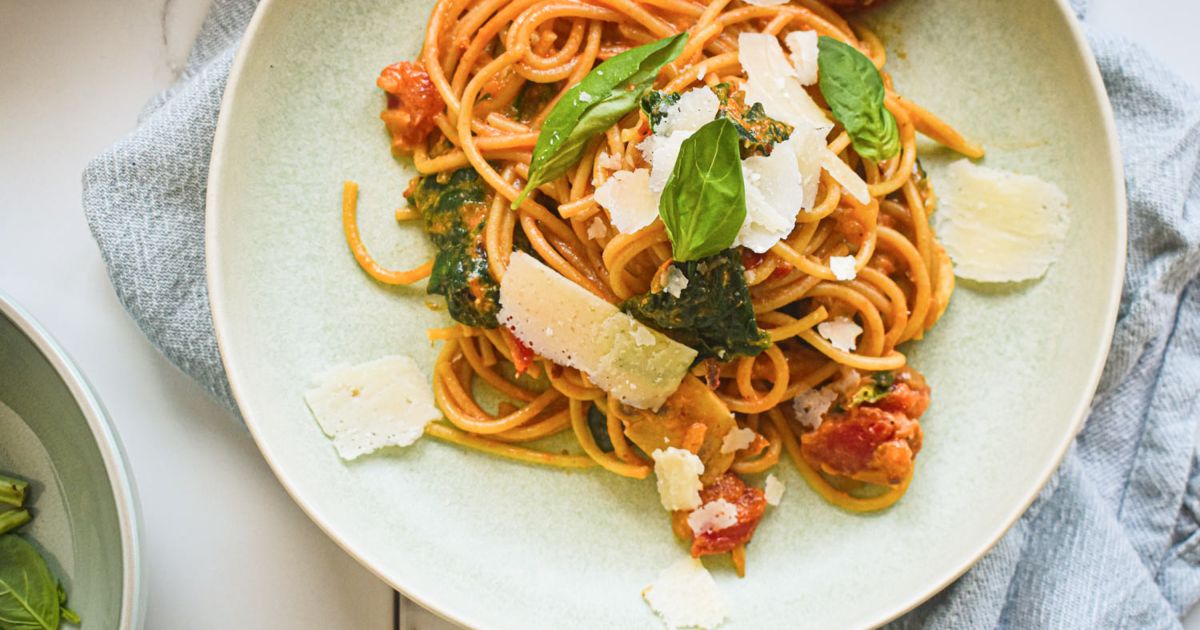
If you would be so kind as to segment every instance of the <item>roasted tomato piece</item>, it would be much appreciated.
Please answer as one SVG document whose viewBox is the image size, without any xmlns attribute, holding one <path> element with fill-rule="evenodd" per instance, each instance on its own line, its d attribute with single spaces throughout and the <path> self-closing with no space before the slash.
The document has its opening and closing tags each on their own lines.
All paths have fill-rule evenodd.
<svg viewBox="0 0 1200 630">
<path fill-rule="evenodd" d="M 430 77 L 421 64 L 416 62 L 399 62 L 383 68 L 376 84 L 388 94 L 388 107 L 380 115 L 391 135 L 393 151 L 397 153 L 411 153 L 415 147 L 423 143 L 435 127 L 435 116 L 444 110 L 445 106 Z"/>
<path fill-rule="evenodd" d="M 691 555 L 695 557 L 732 551 L 735 547 L 748 543 L 763 515 L 767 504 L 762 490 L 746 485 L 740 477 L 731 472 L 727 472 L 701 490 L 702 508 L 709 503 L 722 499 L 733 505 L 737 512 L 735 523 L 726 527 L 692 535 Z M 689 527 L 688 533 L 692 533 Z"/>
<path fill-rule="evenodd" d="M 885 390 L 867 397 L 870 402 L 856 403 L 857 393 L 846 392 L 840 399 L 840 403 L 827 412 L 816 430 L 801 435 L 801 453 L 809 464 L 827 473 L 870 483 L 893 485 L 899 484 L 911 474 L 914 458 L 921 448 L 923 433 L 918 419 L 928 407 L 931 391 L 922 376 L 909 367 L 892 378 Z M 878 387 L 879 380 L 869 377 L 860 381 L 868 387 Z"/>
</svg>

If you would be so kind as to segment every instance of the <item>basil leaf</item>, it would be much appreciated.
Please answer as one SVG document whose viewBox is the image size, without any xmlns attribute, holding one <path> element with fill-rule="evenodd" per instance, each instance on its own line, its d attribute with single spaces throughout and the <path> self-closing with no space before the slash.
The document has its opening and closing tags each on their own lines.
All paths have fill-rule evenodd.
<svg viewBox="0 0 1200 630">
<path fill-rule="evenodd" d="M 671 37 L 625 51 L 598 65 L 577 84 L 568 90 L 545 119 L 536 142 L 529 170 L 528 182 L 510 207 L 514 209 L 539 186 L 560 176 L 579 161 L 590 141 L 637 107 L 642 95 L 651 88 L 661 68 L 678 56 L 689 39 L 685 32 Z"/>
<path fill-rule="evenodd" d="M 20 536 L 9 534 L 0 537 L 0 619 L 6 628 L 58 630 L 61 616 L 60 588 L 40 554 Z"/>
<path fill-rule="evenodd" d="M 660 197 L 659 212 L 672 243 L 673 259 L 684 262 L 717 254 L 731 246 L 746 217 L 745 195 L 737 127 L 726 118 L 719 118 L 706 124 L 683 142 L 676 163 Z"/>
<path fill-rule="evenodd" d="M 851 139 L 853 148 L 862 157 L 876 161 L 881 161 L 895 156 L 901 150 L 897 121 L 884 105 L 885 93 L 882 78 L 873 63 L 854 47 L 827 36 L 820 36 L 818 44 L 819 87 L 834 116 L 845 128 Z"/>
</svg>

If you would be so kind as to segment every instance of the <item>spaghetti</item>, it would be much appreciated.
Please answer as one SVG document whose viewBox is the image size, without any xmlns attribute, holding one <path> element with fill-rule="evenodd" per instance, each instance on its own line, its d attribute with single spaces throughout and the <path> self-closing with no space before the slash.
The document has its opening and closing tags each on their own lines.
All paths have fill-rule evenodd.
<svg viewBox="0 0 1200 630">
<path fill-rule="evenodd" d="M 983 152 L 925 109 L 897 94 L 884 68 L 885 50 L 876 35 L 817 0 L 765 6 L 726 0 L 438 0 L 430 17 L 419 62 L 390 65 L 378 81 L 389 97 L 383 116 L 397 153 L 410 154 L 419 175 L 444 180 L 460 169 L 473 170 L 489 194 L 474 204 L 468 227 L 480 226 L 475 243 L 486 255 L 486 275 L 499 284 L 515 246 L 525 247 L 561 275 L 612 304 L 664 290 L 671 261 L 671 243 L 661 220 L 630 234 L 620 233 L 593 193 L 615 173 L 647 164 L 637 145 L 650 133 L 646 112 L 634 110 L 597 137 L 577 164 L 511 209 L 527 179 L 541 124 L 566 92 L 599 63 L 629 49 L 685 31 L 691 35 L 679 56 L 661 70 L 654 88 L 668 93 L 725 84 L 736 91 L 747 81 L 738 60 L 738 34 L 810 30 L 854 46 L 879 69 L 886 91 L 884 105 L 898 126 L 900 149 L 895 157 L 875 162 L 857 154 L 844 127 L 834 127 L 827 148 L 868 184 L 869 203 L 857 202 L 828 171 L 822 171 L 813 208 L 797 214 L 793 231 L 763 254 L 740 252 L 756 324 L 769 338 L 761 354 L 700 361 L 691 370 L 755 439 L 733 457 L 729 475 L 768 472 L 786 453 L 819 496 L 851 512 L 879 511 L 895 503 L 907 490 L 921 437 L 918 419 L 928 402 L 928 388 L 897 347 L 922 336 L 944 313 L 954 284 L 950 261 L 929 224 L 937 200 L 917 161 L 917 132 L 973 158 Z M 645 479 L 655 466 L 626 432 L 635 414 L 577 370 L 535 356 L 506 328 L 460 325 L 429 331 L 443 345 L 434 372 L 434 397 L 448 422 L 429 425 L 430 436 L 523 462 L 567 468 L 597 467 L 620 476 Z M 344 192 L 344 231 L 356 260 L 376 281 L 404 285 L 429 276 L 433 261 L 402 273 L 383 269 L 366 253 L 355 223 L 355 187 L 348 183 Z M 853 350 L 832 342 L 818 327 L 834 321 L 853 322 L 862 332 Z M 581 456 L 542 451 L 529 443 L 568 431 L 578 440 Z M 481 381 L 508 399 L 494 411 L 485 409 L 472 388 Z M 840 281 L 829 259 L 852 255 L 856 278 Z M 834 403 L 816 406 L 817 420 L 803 418 L 809 398 Z M 747 535 L 729 549 L 742 569 Z M 696 451 L 704 436 L 702 427 L 684 440 Z M 398 219 L 419 218 L 409 210 L 397 212 Z M 815 86 L 808 91 L 824 107 Z"/>
</svg>

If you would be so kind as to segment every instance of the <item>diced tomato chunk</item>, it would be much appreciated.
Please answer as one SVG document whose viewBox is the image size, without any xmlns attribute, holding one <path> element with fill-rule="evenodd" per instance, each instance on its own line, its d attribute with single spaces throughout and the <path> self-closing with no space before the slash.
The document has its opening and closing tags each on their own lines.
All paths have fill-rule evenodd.
<svg viewBox="0 0 1200 630">
<path fill-rule="evenodd" d="M 737 522 L 729 527 L 693 535 L 691 549 L 691 553 L 693 557 L 729 552 L 738 546 L 749 542 L 764 513 L 767 505 L 763 491 L 758 488 L 747 486 L 741 478 L 734 473 L 727 472 L 701 490 L 702 505 L 722 498 L 737 507 Z"/>
<path fill-rule="evenodd" d="M 908 368 L 896 376 L 886 395 L 875 402 L 852 406 L 848 409 L 835 408 L 828 413 L 816 430 L 801 435 L 801 454 L 809 464 L 828 473 L 871 483 L 895 485 L 900 483 L 911 474 L 915 457 L 921 448 L 923 433 L 918 419 L 929 406 L 930 391 L 922 376 L 914 370 Z"/>
<path fill-rule="evenodd" d="M 408 153 L 424 142 L 436 126 L 435 117 L 446 108 L 430 77 L 419 62 L 399 62 L 383 68 L 376 84 L 388 94 L 387 107 L 381 115 L 393 140 L 393 150 L 399 153 Z"/>
</svg>

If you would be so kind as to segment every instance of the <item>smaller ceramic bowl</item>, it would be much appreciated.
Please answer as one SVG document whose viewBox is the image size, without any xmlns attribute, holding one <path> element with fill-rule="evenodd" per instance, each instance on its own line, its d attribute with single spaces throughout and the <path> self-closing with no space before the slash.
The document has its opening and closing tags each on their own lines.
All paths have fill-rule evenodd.
<svg viewBox="0 0 1200 630">
<path fill-rule="evenodd" d="M 141 627 L 142 610 L 139 529 L 135 493 L 118 438 L 94 392 L 66 354 L 31 317 L 0 292 L 0 470 L 31 481 L 30 504 L 35 515 L 32 523 L 19 531 L 39 548 L 68 593 L 68 606 L 82 617 L 84 628 L 128 630 Z"/>
</svg>

